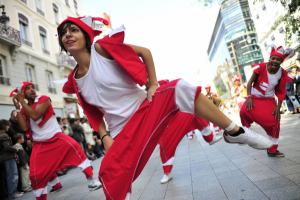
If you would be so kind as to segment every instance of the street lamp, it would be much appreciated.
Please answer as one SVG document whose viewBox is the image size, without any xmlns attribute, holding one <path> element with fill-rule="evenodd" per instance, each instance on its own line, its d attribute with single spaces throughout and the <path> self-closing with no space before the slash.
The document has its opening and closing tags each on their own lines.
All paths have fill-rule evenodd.
<svg viewBox="0 0 300 200">
<path fill-rule="evenodd" d="M 1 5 L 0 8 L 2 8 L 2 16 L 0 18 L 0 28 L 4 30 L 4 31 L 8 31 L 7 30 L 9 27 L 9 21 L 10 21 L 9 17 L 6 16 L 5 7 L 5 5 Z"/>
</svg>

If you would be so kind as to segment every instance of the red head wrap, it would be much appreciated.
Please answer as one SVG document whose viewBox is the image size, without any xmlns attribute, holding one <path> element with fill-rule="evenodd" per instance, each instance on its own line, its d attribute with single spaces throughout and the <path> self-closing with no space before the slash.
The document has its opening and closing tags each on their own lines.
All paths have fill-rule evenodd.
<svg viewBox="0 0 300 200">
<path fill-rule="evenodd" d="M 235 76 L 231 76 L 231 79 L 233 82 L 240 81 L 240 78 L 243 76 L 239 75 L 233 75 Z"/>
<path fill-rule="evenodd" d="M 295 53 L 294 49 L 290 48 L 286 48 L 285 50 L 282 46 L 279 46 L 277 49 L 276 45 L 272 44 L 271 44 L 267 46 L 266 47 L 266 51 L 270 46 L 272 49 L 270 54 L 270 58 L 275 55 L 281 57 L 283 62 L 289 55 L 289 58 L 293 57 Z"/>
<path fill-rule="evenodd" d="M 209 89 L 210 91 L 211 87 L 212 86 L 207 85 L 206 84 L 205 89 Z"/>
<path fill-rule="evenodd" d="M 92 44 L 95 37 L 101 33 L 102 33 L 102 30 L 100 30 L 101 26 L 95 22 L 100 22 L 100 24 L 108 25 L 109 23 L 108 21 L 102 18 L 98 17 L 92 17 L 88 16 L 86 17 L 76 17 L 78 18 L 73 17 L 69 17 L 60 23 L 60 24 L 57 28 L 57 33 L 58 31 L 60 26 L 67 21 L 72 22 L 84 30 L 89 36 L 91 43 Z"/>
<path fill-rule="evenodd" d="M 24 83 L 20 86 L 19 86 L 10 93 L 10 97 L 14 96 L 14 93 L 17 92 L 23 92 L 26 88 L 28 85 L 35 85 L 33 83 L 29 82 L 22 82 Z"/>
</svg>

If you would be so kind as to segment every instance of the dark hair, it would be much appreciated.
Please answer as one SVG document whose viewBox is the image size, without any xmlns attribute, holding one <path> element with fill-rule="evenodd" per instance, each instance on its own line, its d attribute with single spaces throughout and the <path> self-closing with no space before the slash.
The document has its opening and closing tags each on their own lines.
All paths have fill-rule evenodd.
<svg viewBox="0 0 300 200">
<path fill-rule="evenodd" d="M 1 120 L 0 121 L 0 130 L 5 130 L 5 127 L 3 126 L 9 126 L 9 122 L 7 120 L 3 119 Z"/>
<path fill-rule="evenodd" d="M 69 21 L 66 22 L 60 25 L 60 27 L 58 29 L 59 44 L 61 48 L 61 52 L 64 51 L 71 56 L 72 55 L 68 52 L 67 51 L 64 46 L 62 42 L 62 31 L 68 28 L 72 25 L 74 25 L 78 26 L 81 31 L 83 32 L 86 42 L 86 46 L 85 46 L 88 52 L 91 53 L 91 42 L 88 34 L 80 27 L 74 23 Z"/>
<path fill-rule="evenodd" d="M 74 118 L 70 118 L 69 121 L 70 124 L 74 124 L 75 120 Z"/>
<path fill-rule="evenodd" d="M 15 111 L 17 110 L 13 110 L 11 113 L 11 116 Z"/>
<path fill-rule="evenodd" d="M 14 140 L 17 142 L 20 138 L 21 140 L 23 136 L 24 138 L 24 135 L 20 133 L 16 133 L 14 136 Z"/>
<path fill-rule="evenodd" d="M 60 122 L 62 118 L 60 117 L 56 117 L 58 124 Z"/>
</svg>

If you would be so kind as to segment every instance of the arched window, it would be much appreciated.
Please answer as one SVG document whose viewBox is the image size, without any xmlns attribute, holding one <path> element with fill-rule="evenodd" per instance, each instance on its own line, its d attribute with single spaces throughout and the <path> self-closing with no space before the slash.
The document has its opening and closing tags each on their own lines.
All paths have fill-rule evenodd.
<svg viewBox="0 0 300 200">
<path fill-rule="evenodd" d="M 43 53 L 50 55 L 50 52 L 46 49 L 48 49 L 46 40 L 47 38 L 47 33 L 46 29 L 41 26 L 39 26 L 39 30 L 40 40 L 41 46 Z"/>
<path fill-rule="evenodd" d="M 29 40 L 28 35 L 29 35 L 28 32 L 28 21 L 27 17 L 20 13 L 18 13 L 19 22 L 20 34 L 22 43 L 28 46 L 32 47 L 32 43 L 27 40 Z"/>
</svg>

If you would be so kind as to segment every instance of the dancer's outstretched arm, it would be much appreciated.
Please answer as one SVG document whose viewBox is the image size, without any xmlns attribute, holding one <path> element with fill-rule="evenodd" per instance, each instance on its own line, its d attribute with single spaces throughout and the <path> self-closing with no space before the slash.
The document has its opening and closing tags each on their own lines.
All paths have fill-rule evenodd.
<svg viewBox="0 0 300 200">
<path fill-rule="evenodd" d="M 98 132 L 100 136 L 101 139 L 104 135 L 105 137 L 103 138 L 102 142 L 104 146 L 105 152 L 106 154 L 107 152 L 114 141 L 111 137 L 107 136 L 105 136 L 107 134 L 105 124 L 103 118 L 98 128 Z"/>
<path fill-rule="evenodd" d="M 201 93 L 200 93 L 195 102 L 195 111 L 196 115 L 207 120 L 220 127 L 223 129 L 225 129 L 231 125 L 232 121 L 225 115 L 207 98 Z M 227 131 L 228 134 L 232 134 L 237 132 L 239 129 L 239 128 L 236 124 L 235 126 L 231 131 Z"/>
</svg>

